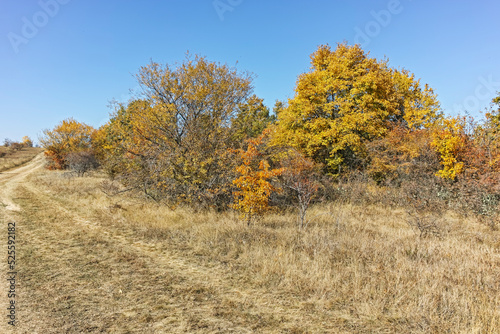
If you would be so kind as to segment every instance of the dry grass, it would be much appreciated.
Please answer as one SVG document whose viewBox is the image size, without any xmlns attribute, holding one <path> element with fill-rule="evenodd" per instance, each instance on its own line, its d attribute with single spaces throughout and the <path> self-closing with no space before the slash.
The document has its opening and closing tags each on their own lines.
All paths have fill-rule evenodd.
<svg viewBox="0 0 500 334">
<path fill-rule="evenodd" d="M 500 333 L 500 233 L 470 219 L 447 213 L 434 224 L 439 233 L 423 238 L 409 223 L 411 218 L 403 211 L 388 210 L 375 206 L 364 207 L 345 204 L 318 205 L 309 213 L 318 217 L 304 232 L 297 232 L 295 214 L 271 215 L 249 228 L 232 213 L 194 212 L 187 208 L 171 210 L 128 193 L 110 197 L 99 190 L 102 179 L 98 177 L 67 178 L 63 172 L 41 171 L 17 189 L 18 203 L 22 205 L 21 225 L 23 245 L 19 246 L 22 258 L 21 272 L 25 311 L 20 316 L 26 332 L 43 329 L 47 332 L 178 333 Z"/>
<path fill-rule="evenodd" d="M 43 149 L 34 147 L 24 148 L 18 151 L 10 151 L 8 147 L 0 146 L 0 173 L 16 167 L 20 166 L 33 159 L 35 156 L 43 151 Z"/>
</svg>

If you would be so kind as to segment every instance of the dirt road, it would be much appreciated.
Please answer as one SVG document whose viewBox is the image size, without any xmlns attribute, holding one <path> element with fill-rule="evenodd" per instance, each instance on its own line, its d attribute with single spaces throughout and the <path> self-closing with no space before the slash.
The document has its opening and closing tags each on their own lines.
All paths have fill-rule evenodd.
<svg viewBox="0 0 500 334">
<path fill-rule="evenodd" d="M 18 277 L 17 274 L 12 284 L 6 280 L 13 277 L 9 272 L 17 272 L 17 263 L 18 255 L 14 248 L 19 240 L 17 233 L 13 235 L 9 238 L 9 230 L 18 222 L 18 214 L 21 210 L 20 206 L 15 202 L 13 193 L 19 184 L 23 183 L 27 176 L 43 166 L 44 161 L 42 153 L 28 163 L 15 169 L 0 173 L 0 217 L 1 227 L 0 252 L 5 255 L 2 259 L 0 266 L 2 274 L 2 289 L 0 302 L 2 313 L 0 327 L 2 334 L 13 329 L 13 325 L 7 322 L 14 320 L 13 324 L 17 324 L 18 302 L 17 304 L 18 288 Z M 12 257 L 5 256 L 10 249 Z M 11 301 L 14 303 L 15 311 L 11 305 Z M 9 266 L 8 262 L 12 263 L 13 267 Z M 8 314 L 15 317 L 8 318 Z M 10 239 L 11 244 L 7 245 Z M 14 312 L 6 309 L 9 308 Z"/>
<path fill-rule="evenodd" d="M 16 222 L 16 263 L 15 298 L 7 298 L 8 284 L 2 284 L 0 295 L 2 312 L 0 332 L 7 333 L 13 328 L 7 323 L 8 303 L 14 299 L 17 333 L 195 333 L 236 333 L 275 332 L 276 328 L 301 326 L 293 322 L 294 307 L 276 304 L 276 299 L 272 292 L 247 284 L 234 274 L 230 268 L 215 264 L 207 266 L 187 257 L 165 243 L 150 243 L 126 225 L 117 225 L 98 218 L 92 210 L 66 200 L 61 194 L 41 185 L 37 180 L 38 173 L 48 173 L 42 169 L 43 157 L 39 156 L 23 167 L 0 174 L 1 222 L 0 252 L 7 253 L 7 223 Z M 6 256 L 2 256 L 1 266 L 3 283 L 8 272 Z M 318 315 L 316 321 L 328 320 Z"/>
<path fill-rule="evenodd" d="M 8 215 L 12 211 L 19 211 L 20 209 L 18 205 L 13 202 L 12 197 L 12 190 L 20 183 L 24 181 L 27 176 L 43 166 L 44 161 L 43 154 L 38 154 L 33 160 L 26 164 L 18 168 L 8 171 L 0 173 L 0 202 L 6 212 L 3 214 Z"/>
<path fill-rule="evenodd" d="M 189 208 L 172 209 L 145 200 L 143 194 L 123 193 L 108 195 L 123 186 L 110 183 L 105 176 L 74 177 L 65 172 L 49 171 L 43 168 L 44 158 L 40 155 L 24 166 L 0 174 L 0 253 L 4 254 L 0 261 L 0 334 L 14 332 L 8 317 L 15 315 L 16 333 L 373 333 L 415 333 L 470 332 L 498 333 L 498 251 L 499 233 L 476 223 L 449 219 L 444 238 L 420 239 L 395 211 L 390 216 L 382 209 L 372 208 L 368 214 L 365 207 L 338 206 L 340 221 L 327 221 L 298 235 L 293 216 L 272 218 L 264 225 L 248 228 L 229 213 L 196 212 Z M 7 247 L 15 245 L 15 262 L 12 269 L 8 265 Z"/>
</svg>

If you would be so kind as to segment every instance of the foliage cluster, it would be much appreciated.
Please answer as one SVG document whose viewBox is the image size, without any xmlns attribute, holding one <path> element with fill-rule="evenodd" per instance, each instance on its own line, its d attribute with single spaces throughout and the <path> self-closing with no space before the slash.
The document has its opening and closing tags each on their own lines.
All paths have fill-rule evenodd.
<svg viewBox="0 0 500 334">
<path fill-rule="evenodd" d="M 274 204 L 294 204 L 298 209 L 299 227 L 307 226 L 306 213 L 309 205 L 322 199 L 342 196 L 348 180 L 363 180 L 365 196 L 371 184 L 382 193 L 388 189 L 399 189 L 404 196 L 398 203 L 414 202 L 416 207 L 433 207 L 460 208 L 496 219 L 500 197 L 500 96 L 493 101 L 494 105 L 481 123 L 462 117 L 446 117 L 442 111 L 436 95 L 428 85 L 422 85 L 409 70 L 391 68 L 386 60 L 373 59 L 358 45 L 350 46 L 344 43 L 332 50 L 329 46 L 321 46 L 311 56 L 311 69 L 298 77 L 294 97 L 285 102 L 277 102 L 272 113 L 253 92 L 251 75 L 229 66 L 209 61 L 203 57 L 188 55 L 183 63 L 176 65 L 162 65 L 154 62 L 140 69 L 137 79 L 142 88 L 142 95 L 126 104 L 119 104 L 108 123 L 96 130 L 72 119 L 65 120 L 52 131 L 45 131 L 41 141 L 51 162 L 50 168 L 67 168 L 71 165 L 94 165 L 90 156 L 95 157 L 107 173 L 132 189 L 140 189 L 150 198 L 175 206 L 185 203 L 198 207 L 211 207 L 220 210 L 230 207 L 239 210 L 248 222 L 267 211 Z"/>
<path fill-rule="evenodd" d="M 81 154 L 85 152 L 92 154 L 92 137 L 96 130 L 88 124 L 78 122 L 72 118 L 64 120 L 52 130 L 44 130 L 43 135 L 40 139 L 40 143 L 45 149 L 45 154 L 49 163 L 48 166 L 49 169 L 64 169 L 69 167 L 68 155 L 73 154 Z"/>
<path fill-rule="evenodd" d="M 264 159 L 258 159 L 262 156 L 257 147 L 262 144 L 262 136 L 253 140 L 248 140 L 248 146 L 247 150 L 240 149 L 238 152 L 243 163 L 235 169 L 240 176 L 232 182 L 239 190 L 234 192 L 235 200 L 233 208 L 240 211 L 247 222 L 248 226 L 254 216 L 259 216 L 269 210 L 269 199 L 272 193 L 281 190 L 268 181 L 281 175 L 284 171 L 284 168 L 269 169 L 270 165 L 268 161 Z"/>
</svg>

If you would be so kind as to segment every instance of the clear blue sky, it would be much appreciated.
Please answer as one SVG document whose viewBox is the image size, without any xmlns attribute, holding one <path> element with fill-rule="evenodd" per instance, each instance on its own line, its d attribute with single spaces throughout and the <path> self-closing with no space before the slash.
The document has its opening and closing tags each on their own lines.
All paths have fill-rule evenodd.
<svg viewBox="0 0 500 334">
<path fill-rule="evenodd" d="M 271 108 L 276 99 L 284 100 L 293 96 L 297 76 L 309 68 L 309 55 L 321 44 L 335 45 L 340 42 L 359 43 L 376 58 L 388 57 L 391 66 L 408 69 L 435 89 L 444 111 L 449 115 L 467 110 L 474 115 L 487 106 L 500 88 L 500 21 L 498 17 L 500 2 L 493 0 L 473 1 L 389 0 L 373 1 L 321 0 L 163 0 L 0 0 L 0 138 L 19 140 L 26 134 L 36 140 L 43 129 L 51 128 L 63 119 L 71 117 L 97 127 L 109 119 L 109 100 L 128 101 L 130 89 L 138 88 L 133 74 L 152 60 L 163 63 L 182 62 L 187 51 L 205 56 L 210 60 L 237 66 L 240 70 L 254 72 L 255 93 Z"/>
</svg>

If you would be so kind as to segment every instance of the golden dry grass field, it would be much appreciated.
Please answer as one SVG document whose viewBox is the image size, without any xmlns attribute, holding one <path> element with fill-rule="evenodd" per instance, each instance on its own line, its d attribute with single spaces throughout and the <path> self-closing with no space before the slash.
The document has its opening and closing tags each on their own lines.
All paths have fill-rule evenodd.
<svg viewBox="0 0 500 334">
<path fill-rule="evenodd" d="M 269 215 L 249 228 L 234 213 L 196 212 L 186 208 L 171 209 L 145 200 L 129 192 L 111 196 L 102 191 L 110 188 L 104 176 L 96 174 L 80 178 L 42 168 L 43 158 L 40 154 L 35 160 L 9 174 L 0 174 L 1 253 L 6 254 L 7 222 L 16 221 L 17 272 L 16 303 L 16 333 L 500 333 L 500 233 L 471 219 L 449 213 L 438 220 L 438 234 L 424 238 L 408 224 L 407 212 L 376 206 L 361 207 L 345 203 L 325 204 L 311 209 L 318 218 L 304 231 L 297 231 L 294 213 Z M 0 332 L 7 333 L 9 329 L 6 318 L 7 292 L 1 291 L 0 303 L 2 312 Z M 0 269 L 7 272 L 5 255 Z"/>
<path fill-rule="evenodd" d="M 7 147 L 0 146 L 0 173 L 7 170 L 21 165 L 26 163 L 31 160 L 35 156 L 40 153 L 44 149 L 33 147 L 29 147 L 23 148 L 18 151 L 10 152 L 9 148 Z"/>
</svg>

